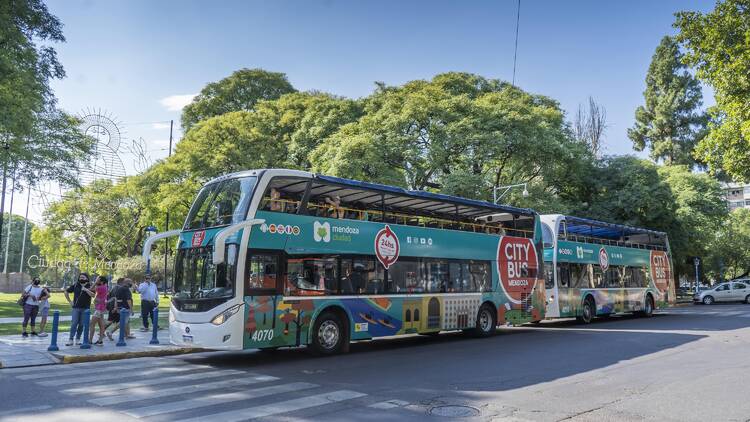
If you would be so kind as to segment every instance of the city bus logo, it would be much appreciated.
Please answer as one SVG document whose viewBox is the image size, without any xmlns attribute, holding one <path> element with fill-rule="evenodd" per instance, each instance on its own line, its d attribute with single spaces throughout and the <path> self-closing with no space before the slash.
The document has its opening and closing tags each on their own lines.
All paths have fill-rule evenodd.
<svg viewBox="0 0 750 422">
<path fill-rule="evenodd" d="M 375 242 L 374 244 L 376 256 L 383 266 L 387 269 L 398 260 L 400 250 L 400 246 L 398 238 L 388 225 L 387 225 L 377 233 L 375 237 Z"/>
<path fill-rule="evenodd" d="M 198 231 L 193 233 L 192 238 L 192 242 L 191 240 L 192 247 L 199 247 L 202 245 L 203 241 L 205 238 L 205 231 Z"/>
<path fill-rule="evenodd" d="M 650 253 L 651 275 L 655 285 L 656 285 L 657 289 L 663 292 L 668 290 L 669 286 L 669 282 L 672 276 L 669 258 L 666 252 L 662 251 L 651 251 Z"/>
<path fill-rule="evenodd" d="M 313 230 L 314 240 L 317 242 L 321 242 L 321 241 L 326 243 L 330 242 L 331 238 L 331 225 L 327 222 L 321 223 L 316 220 L 313 224 Z"/>
<path fill-rule="evenodd" d="M 609 267 L 609 258 L 606 250 L 602 247 L 599 251 L 599 262 L 602 272 L 606 272 Z"/>
<path fill-rule="evenodd" d="M 538 270 L 538 257 L 533 243 L 530 239 L 505 236 L 498 243 L 497 259 L 498 273 L 501 287 L 510 301 L 517 304 L 522 303 L 524 298 L 528 296 L 533 290 L 536 285 Z"/>
</svg>

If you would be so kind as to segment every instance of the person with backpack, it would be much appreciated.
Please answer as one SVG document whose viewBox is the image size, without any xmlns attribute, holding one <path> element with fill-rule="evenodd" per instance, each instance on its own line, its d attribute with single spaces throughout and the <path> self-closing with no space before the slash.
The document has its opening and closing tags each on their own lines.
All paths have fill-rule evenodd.
<svg viewBox="0 0 750 422">
<path fill-rule="evenodd" d="M 77 283 L 67 288 L 64 292 L 65 297 L 71 306 L 71 325 L 69 339 L 65 346 L 79 345 L 83 330 L 83 319 L 84 311 L 90 309 L 91 300 L 96 294 L 88 289 L 91 287 L 88 274 L 86 273 L 80 273 Z M 69 293 L 73 293 L 73 300 L 70 299 Z"/>
<path fill-rule="evenodd" d="M 35 321 L 39 308 L 39 299 L 44 292 L 40 286 L 40 281 L 38 277 L 35 277 L 30 285 L 24 289 L 24 294 L 26 298 L 23 305 L 23 312 L 24 316 L 22 326 L 22 337 L 28 337 L 27 326 L 30 321 L 32 336 L 37 336 L 35 329 Z"/>
<path fill-rule="evenodd" d="M 112 334 L 119 328 L 120 316 L 117 304 L 116 292 L 124 282 L 124 278 L 122 277 L 117 280 L 115 285 L 108 291 L 106 306 L 108 313 L 107 323 L 105 329 L 105 334 L 110 341 L 113 341 L 114 339 Z"/>
</svg>

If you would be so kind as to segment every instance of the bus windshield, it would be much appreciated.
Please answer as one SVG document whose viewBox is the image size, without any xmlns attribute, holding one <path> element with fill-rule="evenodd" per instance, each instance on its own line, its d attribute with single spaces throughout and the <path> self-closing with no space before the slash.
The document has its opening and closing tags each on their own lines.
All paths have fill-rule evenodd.
<svg viewBox="0 0 750 422">
<path fill-rule="evenodd" d="M 200 229 L 237 223 L 244 220 L 257 179 L 254 175 L 249 177 L 230 179 L 204 186 L 199 193 L 189 212 L 185 225 L 184 230 Z"/>
<path fill-rule="evenodd" d="M 238 248 L 236 244 L 227 244 L 225 264 L 214 265 L 212 259 L 212 251 L 206 247 L 181 249 L 176 256 L 175 275 L 175 299 L 232 298 L 235 291 L 234 284 Z"/>
</svg>

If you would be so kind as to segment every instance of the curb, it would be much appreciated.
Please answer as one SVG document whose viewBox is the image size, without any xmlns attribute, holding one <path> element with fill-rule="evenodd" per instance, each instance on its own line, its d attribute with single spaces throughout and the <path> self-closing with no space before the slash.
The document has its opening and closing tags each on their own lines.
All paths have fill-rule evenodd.
<svg viewBox="0 0 750 422">
<path fill-rule="evenodd" d="M 61 364 L 69 364 L 74 363 L 89 362 L 127 359 L 141 357 L 153 357 L 177 355 L 201 352 L 206 350 L 199 348 L 172 348 L 174 349 L 156 350 L 134 351 L 115 353 L 110 353 L 91 355 L 67 355 L 56 353 L 49 353 L 59 359 Z"/>
</svg>

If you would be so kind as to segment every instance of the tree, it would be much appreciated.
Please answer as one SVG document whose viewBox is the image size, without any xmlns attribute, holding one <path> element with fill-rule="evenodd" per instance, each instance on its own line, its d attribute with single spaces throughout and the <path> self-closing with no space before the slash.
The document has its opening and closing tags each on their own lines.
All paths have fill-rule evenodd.
<svg viewBox="0 0 750 422">
<path fill-rule="evenodd" d="M 683 56 L 676 41 L 672 37 L 666 36 L 662 40 L 653 56 L 646 78 L 646 89 L 644 93 L 645 104 L 636 109 L 634 127 L 628 130 L 628 135 L 637 151 L 643 151 L 647 146 L 650 150 L 650 156 L 654 161 L 663 160 L 667 165 L 679 164 L 694 165 L 692 154 L 695 145 L 704 135 L 706 120 L 705 114 L 697 110 L 702 104 L 702 95 L 699 83 L 682 62 Z"/>
<path fill-rule="evenodd" d="M 48 12 L 47 7 L 39 0 L 19 0 L 5 3 L 0 7 L 0 37 L 2 47 L 0 53 L 0 140 L 7 146 L 2 153 L 3 163 L 12 165 L 15 169 L 17 180 L 35 182 L 41 179 L 53 179 L 65 184 L 75 184 L 78 165 L 90 152 L 91 141 L 78 131 L 76 120 L 55 108 L 55 96 L 49 86 L 50 79 L 65 77 L 62 65 L 58 62 L 54 48 L 47 46 L 37 46 L 37 41 L 65 42 L 60 21 Z"/>
<path fill-rule="evenodd" d="M 593 97 L 588 97 L 588 108 L 586 109 L 580 104 L 573 124 L 573 129 L 574 137 L 580 142 L 584 143 L 595 157 L 600 157 L 601 153 L 601 144 L 603 136 L 607 126 L 606 119 L 606 109 L 602 106 L 594 101 Z"/>
<path fill-rule="evenodd" d="M 242 69 L 217 82 L 210 83 L 204 87 L 191 103 L 183 109 L 182 118 L 182 129 L 186 133 L 197 123 L 208 118 L 235 111 L 251 111 L 260 100 L 272 100 L 296 91 L 288 81 L 286 75 L 282 73 L 270 72 L 260 69 Z"/>
<path fill-rule="evenodd" d="M 40 274 L 43 268 L 32 268 L 29 264 L 29 257 L 35 255 L 39 255 L 39 247 L 32 241 L 31 237 L 32 229 L 37 226 L 32 222 L 28 221 L 26 229 L 26 235 L 25 248 L 23 244 L 24 228 L 25 219 L 23 217 L 6 213 L 4 217 L 6 224 L 10 224 L 10 240 L 8 252 L 8 272 L 19 272 L 21 263 L 21 251 L 24 247 L 23 268 L 24 272 L 33 276 Z M 3 241 L 0 247 L 1 252 L 0 257 L 4 256 L 7 231 L 8 227 L 4 225 Z M 35 260 L 32 260 L 32 264 L 36 264 Z M 4 262 L 0 262 L 0 265 L 4 265 Z"/>
<path fill-rule="evenodd" d="M 135 176 L 114 184 L 109 180 L 98 180 L 87 186 L 70 192 L 66 197 L 50 205 L 44 212 L 45 226 L 33 228 L 32 238 L 44 255 L 50 258 L 79 260 L 84 261 L 86 269 L 90 270 L 95 267 L 97 261 L 114 261 L 121 257 L 130 257 L 140 255 L 145 237 L 145 228 L 152 223 L 155 212 L 149 204 L 150 199 L 143 194 L 139 177 Z"/>
<path fill-rule="evenodd" d="M 322 142 L 312 153 L 310 160 L 314 171 L 396 185 L 421 190 L 430 190 L 476 198 L 491 199 L 493 186 L 522 182 L 534 183 L 539 192 L 553 197 L 567 189 L 562 186 L 578 179 L 575 171 L 584 153 L 579 143 L 570 138 L 559 104 L 546 97 L 527 93 L 507 83 L 471 74 L 452 72 L 438 75 L 429 81 L 411 81 L 402 86 L 389 87 L 379 83 L 374 94 L 365 99 L 364 115 L 355 122 L 345 126 Z"/>
<path fill-rule="evenodd" d="M 696 67 L 698 77 L 713 88 L 716 101 L 716 105 L 709 110 L 712 117 L 709 127 L 709 133 L 699 144 L 696 150 L 696 156 L 707 163 L 711 171 L 716 172 L 722 170 L 737 180 L 750 180 L 750 98 L 750 27 L 750 3 L 746 0 L 726 0 L 718 1 L 714 10 L 706 14 L 695 12 L 677 12 L 675 25 L 680 31 L 676 38 L 687 50 L 684 60 L 688 65 Z"/>
<path fill-rule="evenodd" d="M 159 188 L 160 208 L 176 210 L 179 216 L 186 214 L 195 193 L 204 182 L 221 174 L 253 168 L 267 168 L 278 167 L 309 170 L 310 152 L 342 126 L 357 119 L 363 113 L 360 102 L 336 97 L 322 93 L 291 93 L 272 101 L 261 101 L 256 104 L 254 111 L 233 111 L 201 121 L 193 127 L 177 145 L 174 156 L 158 164 L 148 172 L 160 178 Z"/>
<path fill-rule="evenodd" d="M 687 257 L 694 256 L 705 257 L 711 254 L 711 244 L 714 237 L 728 218 L 728 211 L 721 187 L 718 181 L 704 173 L 694 173 L 686 166 L 666 166 L 658 168 L 659 176 L 670 189 L 676 206 L 675 213 L 675 225 L 668 232 L 673 253 L 675 266 L 678 271 L 687 272 L 691 271 L 691 265 L 685 263 Z"/>
<path fill-rule="evenodd" d="M 739 208 L 731 212 L 727 218 L 716 232 L 707 248 L 709 253 L 704 263 L 708 270 L 717 280 L 730 279 L 747 276 L 750 272 L 750 234 L 750 209 Z"/>
<path fill-rule="evenodd" d="M 581 202 L 581 206 L 573 209 L 573 214 L 600 220 L 635 226 L 667 231 L 675 227 L 675 200 L 669 186 L 661 178 L 658 172 L 658 166 L 645 160 L 630 156 L 604 157 L 588 183 L 594 187 L 592 196 Z"/>
</svg>

